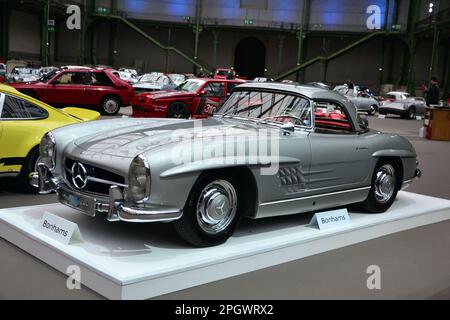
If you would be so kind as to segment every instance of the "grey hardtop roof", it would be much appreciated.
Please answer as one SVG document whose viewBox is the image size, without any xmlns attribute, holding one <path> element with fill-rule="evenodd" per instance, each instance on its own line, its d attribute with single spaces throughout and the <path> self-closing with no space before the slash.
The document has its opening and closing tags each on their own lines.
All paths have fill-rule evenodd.
<svg viewBox="0 0 450 320">
<path fill-rule="evenodd" d="M 351 120 L 356 130 L 358 121 L 357 115 L 357 111 L 356 107 L 352 102 L 342 95 L 334 91 L 316 87 L 307 85 L 299 85 L 273 82 L 269 83 L 256 83 L 247 83 L 240 85 L 236 86 L 233 90 L 243 90 L 247 89 L 262 90 L 271 90 L 302 95 L 310 99 L 315 100 L 328 100 L 340 102 L 344 106 L 348 112 Z"/>
<path fill-rule="evenodd" d="M 282 91 L 290 93 L 300 94 L 307 97 L 311 99 L 329 99 L 341 101 L 343 96 L 333 91 L 312 86 L 308 85 L 298 85 L 282 83 L 273 82 L 267 83 L 268 82 L 261 83 L 255 82 L 253 83 L 246 83 L 238 86 L 234 89 L 240 90 L 245 89 L 257 89 L 261 90 L 266 89 L 271 90 Z"/>
</svg>

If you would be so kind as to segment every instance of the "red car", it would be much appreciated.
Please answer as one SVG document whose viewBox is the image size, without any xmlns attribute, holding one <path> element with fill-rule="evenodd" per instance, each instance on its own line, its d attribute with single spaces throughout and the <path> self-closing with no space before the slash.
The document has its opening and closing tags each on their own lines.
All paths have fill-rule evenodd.
<svg viewBox="0 0 450 320">
<path fill-rule="evenodd" d="M 234 80 L 204 79 L 197 78 L 187 80 L 174 90 L 168 91 L 150 92 L 137 95 L 132 102 L 133 113 L 133 117 L 158 117 L 181 118 L 203 118 L 207 117 L 215 111 L 226 99 L 231 94 L 231 90 L 238 85 L 246 82 L 238 79 Z"/>
<path fill-rule="evenodd" d="M 236 77 L 236 72 L 232 69 L 216 69 L 214 75 L 214 79 L 235 79 Z"/>
<path fill-rule="evenodd" d="M 113 115 L 117 113 L 121 106 L 129 106 L 134 96 L 134 88 L 126 82 L 118 78 L 108 70 L 102 69 L 75 68 L 77 69 L 71 69 L 55 70 L 42 77 L 38 81 L 23 83 L 13 83 L 9 84 L 21 92 L 54 106 L 78 106 L 95 107 L 100 106 L 103 113 L 109 115 Z"/>
</svg>

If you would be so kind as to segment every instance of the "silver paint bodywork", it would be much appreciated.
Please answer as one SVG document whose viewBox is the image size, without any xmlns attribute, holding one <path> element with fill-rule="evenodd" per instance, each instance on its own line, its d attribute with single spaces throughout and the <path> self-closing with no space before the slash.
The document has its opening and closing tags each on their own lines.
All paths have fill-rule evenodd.
<svg viewBox="0 0 450 320">
<path fill-rule="evenodd" d="M 394 114 L 401 115 L 407 113 L 410 107 L 414 107 L 416 111 L 415 113 L 420 115 L 424 114 L 426 107 L 426 103 L 424 98 L 414 97 L 410 96 L 407 92 L 390 92 L 386 95 L 394 96 L 396 101 L 390 101 L 388 100 L 383 102 L 380 106 L 379 111 L 383 113 L 390 114 Z"/>
<path fill-rule="evenodd" d="M 51 173 L 57 187 L 68 188 L 72 192 L 95 198 L 81 190 L 75 190 L 67 183 L 63 165 L 66 157 L 113 172 L 125 178 L 125 184 L 128 184 L 128 172 L 132 159 L 139 155 L 147 159 L 151 173 L 151 195 L 145 203 L 140 204 L 124 202 L 125 207 L 133 208 L 142 214 L 147 211 L 172 214 L 173 220 L 180 216 L 193 186 L 202 173 L 209 170 L 225 170 L 235 167 L 244 168 L 250 172 L 254 181 L 242 181 L 247 189 L 256 184 L 256 202 L 254 212 L 246 212 L 247 217 L 256 218 L 300 213 L 346 205 L 364 201 L 368 195 L 375 166 L 379 158 L 400 158 L 403 168 L 402 182 L 409 183 L 416 175 L 416 153 L 412 145 L 403 137 L 393 134 L 385 134 L 374 130 L 358 131 L 351 134 L 327 134 L 315 132 L 314 127 L 308 128 L 296 127 L 292 134 L 285 134 L 278 124 L 260 123 L 246 119 L 215 115 L 211 118 L 200 120 L 157 119 L 139 119 L 127 118 L 81 123 L 53 130 L 53 135 L 56 141 L 56 166 Z M 174 150 L 191 154 L 194 145 L 180 143 L 172 138 L 171 133 L 177 129 L 183 129 L 185 134 L 196 138 L 204 136 L 202 148 L 207 148 L 224 142 L 218 138 L 226 131 L 226 138 L 232 141 L 244 132 L 250 130 L 257 132 L 261 130 L 270 132 L 270 139 L 278 138 L 280 154 L 278 172 L 273 175 L 261 175 L 262 163 L 250 163 L 243 157 L 228 165 L 207 161 L 196 161 L 175 165 L 170 157 Z M 332 101 L 346 108 L 352 123 L 357 126 L 358 116 L 354 105 L 345 97 L 335 92 L 312 87 L 270 83 L 249 83 L 238 86 L 236 90 L 270 90 L 293 95 L 299 95 L 311 101 Z M 98 201 L 110 202 L 109 197 L 95 196 Z M 134 219 L 124 213 L 118 218 L 129 221 Z M 297 182 L 287 185 L 280 182 L 282 178 Z M 249 153 L 249 145 L 259 141 L 250 141 L 244 152 Z M 237 196 L 244 197 L 249 196 L 244 193 Z"/>
<path fill-rule="evenodd" d="M 347 86 L 338 86 L 333 89 L 333 90 L 347 97 L 356 107 L 359 112 L 370 112 L 372 106 L 376 106 L 375 110 L 376 110 L 380 107 L 379 103 L 376 99 L 371 96 L 367 95 L 358 95 L 356 90 L 351 90 L 350 88 L 349 90 Z"/>
</svg>

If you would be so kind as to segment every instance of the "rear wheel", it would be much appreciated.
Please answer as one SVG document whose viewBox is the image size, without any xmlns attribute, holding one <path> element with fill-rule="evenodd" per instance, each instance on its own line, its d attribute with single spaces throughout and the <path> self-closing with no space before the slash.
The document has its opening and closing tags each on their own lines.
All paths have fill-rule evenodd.
<svg viewBox="0 0 450 320">
<path fill-rule="evenodd" d="M 121 102 L 119 98 L 115 96 L 107 96 L 103 99 L 102 104 L 102 113 L 105 115 L 114 115 L 118 113 L 121 107 Z"/>
<path fill-rule="evenodd" d="M 167 116 L 170 118 L 176 118 L 187 119 L 190 117 L 190 113 L 188 109 L 187 105 L 181 102 L 175 102 L 170 105 L 168 109 Z"/>
<path fill-rule="evenodd" d="M 240 218 L 240 204 L 239 193 L 240 185 L 234 176 L 226 174 L 207 174 L 198 181 L 194 187 L 184 208 L 182 217 L 174 223 L 175 230 L 181 238 L 193 245 L 199 247 L 205 247 L 217 245 L 226 241 L 232 234 Z"/>
<path fill-rule="evenodd" d="M 371 187 L 369 194 L 365 201 L 360 204 L 363 210 L 372 213 L 382 213 L 386 211 L 390 208 L 396 197 L 399 190 L 399 181 L 401 178 L 401 174 L 400 170 L 394 161 L 387 161 L 383 160 L 378 162 L 373 175 Z"/>
<path fill-rule="evenodd" d="M 19 178 L 23 186 L 28 190 L 33 192 L 37 192 L 38 190 L 37 186 L 33 186 L 31 176 L 37 173 L 37 165 L 39 162 L 39 151 L 38 146 L 31 151 L 25 160 L 20 173 Z"/>
</svg>

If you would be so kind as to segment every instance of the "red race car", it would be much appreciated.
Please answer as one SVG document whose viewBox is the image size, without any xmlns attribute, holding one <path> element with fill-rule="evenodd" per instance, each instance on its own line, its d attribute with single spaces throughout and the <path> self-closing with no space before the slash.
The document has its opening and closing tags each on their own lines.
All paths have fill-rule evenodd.
<svg viewBox="0 0 450 320">
<path fill-rule="evenodd" d="M 132 102 L 133 113 L 133 117 L 158 117 L 181 118 L 203 118 L 207 117 L 215 111 L 226 99 L 231 94 L 231 90 L 238 85 L 246 82 L 238 79 L 232 80 L 210 79 L 197 79 L 188 79 L 174 90 L 144 93 L 137 95 Z"/>
<path fill-rule="evenodd" d="M 235 79 L 236 77 L 236 72 L 232 69 L 225 69 L 221 68 L 223 69 L 216 69 L 214 75 L 214 79 Z"/>
<path fill-rule="evenodd" d="M 126 82 L 116 77 L 111 71 L 103 69 L 73 68 L 68 69 L 55 70 L 41 77 L 38 81 L 23 83 L 11 83 L 10 85 L 14 87 L 21 92 L 38 99 L 51 105 L 60 106 L 100 106 L 103 113 L 109 115 L 113 115 L 117 113 L 121 106 L 129 106 L 134 96 L 134 88 Z"/>
</svg>

